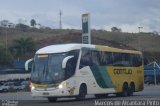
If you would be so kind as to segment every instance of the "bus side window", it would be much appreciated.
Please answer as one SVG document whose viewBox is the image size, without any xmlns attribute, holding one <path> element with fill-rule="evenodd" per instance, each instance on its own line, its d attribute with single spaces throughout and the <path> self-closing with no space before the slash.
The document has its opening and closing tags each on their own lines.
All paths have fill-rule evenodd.
<svg viewBox="0 0 160 106">
<path fill-rule="evenodd" d="M 91 54 L 89 50 L 82 50 L 81 58 L 80 63 L 79 69 L 80 67 L 80 69 L 86 66 L 91 66 L 92 65 L 91 58 Z"/>
<path fill-rule="evenodd" d="M 69 52 L 68 55 L 69 56 L 73 55 L 74 57 L 68 60 L 67 64 L 66 65 L 66 70 L 65 68 L 66 72 L 65 70 L 66 74 L 67 79 L 68 78 L 74 74 L 76 69 L 77 62 L 79 54 L 79 50 L 73 50 Z"/>
<path fill-rule="evenodd" d="M 100 64 L 100 55 L 98 51 L 91 51 L 91 60 L 92 64 L 89 65 L 93 66 L 99 66 Z"/>
<path fill-rule="evenodd" d="M 105 65 L 107 65 L 112 66 L 113 64 L 114 56 L 113 58 L 113 53 L 111 52 L 105 52 L 106 57 L 105 55 L 106 59 L 105 57 L 106 62 Z"/>
<path fill-rule="evenodd" d="M 123 66 L 122 60 L 122 56 L 121 53 L 114 53 L 113 51 L 113 61 L 112 65 L 115 66 Z"/>
<path fill-rule="evenodd" d="M 142 64 L 142 57 L 138 54 L 133 54 L 132 57 L 133 66 L 135 67 L 143 65 Z"/>
<path fill-rule="evenodd" d="M 134 60 L 134 55 L 132 54 L 130 54 L 130 63 L 133 68 L 135 66 L 134 63 L 135 65 Z"/>
<path fill-rule="evenodd" d="M 106 52 L 101 52 L 103 51 L 99 52 L 99 57 L 100 65 L 103 66 L 107 65 L 108 57 Z"/>
<path fill-rule="evenodd" d="M 142 64 L 142 56 L 137 54 L 137 66 L 141 66 Z"/>
<path fill-rule="evenodd" d="M 66 65 L 65 74 L 66 72 L 66 78 L 67 78 L 71 77 L 74 73 L 76 68 L 75 59 L 74 58 L 76 57 L 73 58 L 69 60 L 68 61 Z"/>
<path fill-rule="evenodd" d="M 132 65 L 131 60 L 131 54 L 127 53 L 122 53 L 122 64 L 125 66 L 129 66 L 127 67 L 132 66 L 131 63 Z"/>
</svg>

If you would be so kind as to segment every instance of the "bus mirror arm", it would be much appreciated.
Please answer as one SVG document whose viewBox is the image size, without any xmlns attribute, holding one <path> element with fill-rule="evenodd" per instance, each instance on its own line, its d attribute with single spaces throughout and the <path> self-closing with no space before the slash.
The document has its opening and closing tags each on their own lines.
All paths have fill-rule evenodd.
<svg viewBox="0 0 160 106">
<path fill-rule="evenodd" d="M 65 69 L 66 67 L 66 65 L 69 59 L 73 58 L 75 56 L 71 55 L 73 56 L 68 56 L 63 59 L 62 64 L 62 68 Z"/>
<path fill-rule="evenodd" d="M 28 67 L 29 69 L 28 64 L 33 61 L 33 58 L 30 59 L 25 62 L 25 71 L 28 71 Z"/>
</svg>

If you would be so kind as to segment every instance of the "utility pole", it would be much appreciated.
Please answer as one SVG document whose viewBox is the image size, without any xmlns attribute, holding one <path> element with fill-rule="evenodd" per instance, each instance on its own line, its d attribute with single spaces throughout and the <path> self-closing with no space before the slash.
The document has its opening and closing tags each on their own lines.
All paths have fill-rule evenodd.
<svg viewBox="0 0 160 106">
<path fill-rule="evenodd" d="M 60 15 L 59 25 L 59 29 L 62 29 L 62 18 L 61 20 L 62 13 L 60 9 L 59 17 Z"/>
</svg>

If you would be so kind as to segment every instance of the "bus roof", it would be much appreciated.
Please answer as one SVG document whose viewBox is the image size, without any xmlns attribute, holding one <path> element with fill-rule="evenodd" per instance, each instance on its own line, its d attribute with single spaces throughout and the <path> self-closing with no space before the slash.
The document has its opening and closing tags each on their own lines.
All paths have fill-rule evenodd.
<svg viewBox="0 0 160 106">
<path fill-rule="evenodd" d="M 134 50 L 121 49 L 107 46 L 97 45 L 96 44 L 96 49 L 100 50 L 101 51 L 105 51 L 114 52 L 127 53 L 140 54 L 142 54 L 142 52 Z"/>
<path fill-rule="evenodd" d="M 98 45 L 84 44 L 73 43 L 71 44 L 60 44 L 47 46 L 40 49 L 35 53 L 38 54 L 46 54 L 55 53 L 68 52 L 68 51 L 80 49 L 84 47 L 89 48 L 91 48 L 103 51 L 117 52 L 128 53 L 132 53 L 141 54 L 141 52 L 139 51 L 132 50 L 120 49 L 107 46 Z"/>
<path fill-rule="evenodd" d="M 35 53 L 38 54 L 44 54 L 49 53 L 47 54 L 51 53 L 55 53 L 66 52 L 73 50 L 80 49 L 83 47 L 95 48 L 95 45 L 83 44 L 76 44 L 72 43 L 74 44 L 64 44 L 52 45 L 44 47 L 40 49 Z"/>
</svg>

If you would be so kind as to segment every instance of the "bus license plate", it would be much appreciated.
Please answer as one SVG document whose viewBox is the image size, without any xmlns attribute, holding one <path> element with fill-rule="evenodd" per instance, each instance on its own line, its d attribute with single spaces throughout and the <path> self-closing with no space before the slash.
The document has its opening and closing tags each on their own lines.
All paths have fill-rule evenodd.
<svg viewBox="0 0 160 106">
<path fill-rule="evenodd" d="M 50 94 L 48 92 L 44 92 L 43 95 L 48 96 Z"/>
</svg>

